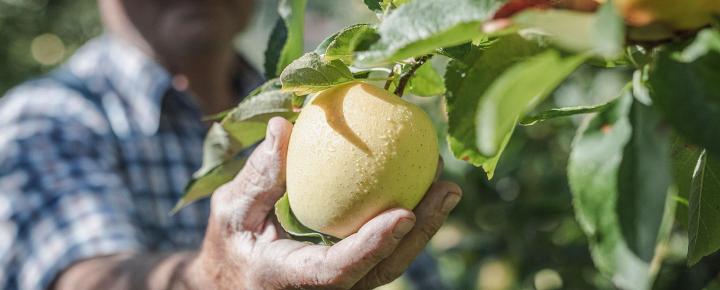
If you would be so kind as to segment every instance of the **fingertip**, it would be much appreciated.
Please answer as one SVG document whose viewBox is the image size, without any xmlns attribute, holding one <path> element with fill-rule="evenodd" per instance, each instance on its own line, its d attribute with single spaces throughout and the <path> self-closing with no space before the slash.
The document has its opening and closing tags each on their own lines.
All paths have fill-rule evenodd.
<svg viewBox="0 0 720 290">
<path fill-rule="evenodd" d="M 393 208 L 380 213 L 371 219 L 361 226 L 357 233 L 363 234 L 365 233 L 369 233 L 386 232 L 391 230 L 401 219 L 406 219 L 415 222 L 415 215 L 410 211 L 405 209 L 399 208 Z"/>
<path fill-rule="evenodd" d="M 273 117 L 268 121 L 267 132 L 272 134 L 279 135 L 283 133 L 292 129 L 292 125 L 289 121 L 284 118 L 280 117 Z"/>
<path fill-rule="evenodd" d="M 364 271 L 368 271 L 378 263 L 387 257 L 392 253 L 403 238 L 415 228 L 416 218 L 414 213 L 406 209 L 400 208 L 394 208 L 385 211 L 379 214 L 366 223 L 355 233 L 342 240 L 331 248 L 331 257 L 336 258 L 338 265 L 343 265 L 347 267 L 357 267 Z"/>
<path fill-rule="evenodd" d="M 286 143 L 292 129 L 292 124 L 284 118 L 278 117 L 272 117 L 268 122 L 266 132 L 266 136 L 265 140 L 272 146 L 273 150 L 279 150 L 282 144 Z"/>
<path fill-rule="evenodd" d="M 440 191 L 447 193 L 453 193 L 458 195 L 462 195 L 462 188 L 456 183 L 449 181 L 437 181 L 433 187 L 437 187 L 437 190 Z"/>
<path fill-rule="evenodd" d="M 450 210 L 456 206 L 462 196 L 462 190 L 459 185 L 453 182 L 443 180 L 434 182 L 418 206 L 414 210 L 415 213 L 426 218 L 425 216 L 434 215 L 437 213 L 447 214 Z"/>
<path fill-rule="evenodd" d="M 411 211 L 407 209 L 403 208 L 392 208 L 385 211 L 379 215 L 378 216 L 386 215 L 397 219 L 408 219 L 414 221 L 415 221 L 415 214 Z"/>
</svg>

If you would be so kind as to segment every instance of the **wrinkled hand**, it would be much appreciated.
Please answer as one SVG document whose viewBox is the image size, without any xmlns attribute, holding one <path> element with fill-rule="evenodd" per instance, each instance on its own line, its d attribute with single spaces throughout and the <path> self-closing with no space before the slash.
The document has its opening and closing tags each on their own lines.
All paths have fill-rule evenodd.
<svg viewBox="0 0 720 290">
<path fill-rule="evenodd" d="M 217 190 L 213 196 L 210 221 L 202 250 L 189 267 L 199 288 L 208 289 L 370 289 L 390 282 L 401 275 L 440 227 L 451 210 L 459 202 L 461 190 L 456 184 L 442 181 L 435 182 L 414 212 L 403 209 L 393 209 L 385 211 L 365 224 L 358 232 L 332 246 L 313 245 L 283 238 L 284 233 L 271 214 L 275 202 L 285 193 L 285 158 L 292 125 L 284 119 L 276 118 L 269 121 L 266 138 L 250 157 L 246 165 L 234 179 Z"/>
</svg>

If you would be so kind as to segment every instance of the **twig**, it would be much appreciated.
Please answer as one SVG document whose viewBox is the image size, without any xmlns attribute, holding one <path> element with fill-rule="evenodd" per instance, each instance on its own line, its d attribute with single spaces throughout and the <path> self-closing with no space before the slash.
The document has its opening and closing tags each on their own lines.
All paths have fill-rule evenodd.
<svg viewBox="0 0 720 290">
<path fill-rule="evenodd" d="M 385 91 L 386 90 L 390 90 L 389 89 L 395 77 L 395 70 L 393 69 L 392 68 L 388 74 L 387 80 L 384 86 Z"/>
<path fill-rule="evenodd" d="M 430 54 L 424 55 L 417 58 L 415 60 L 408 71 L 400 76 L 399 81 L 394 93 L 401 98 L 403 96 L 405 88 L 410 79 L 419 68 L 433 56 Z"/>
</svg>

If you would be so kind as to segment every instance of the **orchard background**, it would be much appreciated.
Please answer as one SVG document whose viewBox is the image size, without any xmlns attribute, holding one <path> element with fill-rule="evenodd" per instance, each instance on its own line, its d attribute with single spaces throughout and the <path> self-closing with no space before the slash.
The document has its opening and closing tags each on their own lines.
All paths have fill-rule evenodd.
<svg viewBox="0 0 720 290">
<path fill-rule="evenodd" d="M 695 142 L 688 142 L 678 131 L 693 131 L 686 126 L 670 125 L 653 113 L 630 107 L 629 103 L 642 102 L 643 92 L 639 84 L 647 80 L 636 69 L 646 55 L 631 49 L 623 52 L 636 57 L 633 64 L 604 62 L 591 57 L 578 67 L 543 101 L 530 111 L 531 117 L 558 107 L 597 112 L 547 120 L 528 126 L 516 126 L 491 179 L 484 170 L 455 158 L 445 142 L 448 123 L 443 96 L 417 97 L 409 90 L 403 97 L 424 107 L 436 123 L 445 165 L 444 177 L 459 182 L 465 191 L 464 199 L 431 243 L 428 251 L 437 258 L 443 279 L 456 289 L 714 289 L 720 268 L 720 255 L 712 253 L 717 249 L 720 215 L 701 220 L 706 232 L 693 226 L 691 206 L 697 205 L 695 218 L 704 206 L 720 206 L 720 176 L 694 170 L 699 167 L 711 173 L 720 167 L 710 153 L 701 153 L 703 147 L 720 147 L 720 135 L 690 136 Z M 68 57 L 86 40 L 101 33 L 94 0 L 0 0 L 0 94 L 23 80 L 50 70 Z M 352 24 L 379 22 L 362 0 L 329 1 L 310 0 L 305 12 L 303 48 L 310 53 L 327 37 Z M 714 101 L 719 103 L 720 66 L 717 61 L 720 50 L 717 29 L 708 28 L 704 36 L 695 42 L 696 52 L 678 49 L 701 58 L 708 53 L 712 59 L 704 76 L 712 81 L 705 84 L 682 73 L 683 67 L 672 67 L 677 74 L 663 79 L 664 91 L 681 96 L 679 100 L 692 100 L 693 86 L 714 90 Z M 238 49 L 262 71 L 266 68 L 265 44 L 278 18 L 277 1 L 258 1 L 258 7 L 252 27 L 237 39 Z M 616 126 L 633 126 L 635 132 L 650 132 L 640 124 L 652 123 L 667 129 L 667 137 L 647 134 L 624 141 L 634 146 L 617 147 L 611 142 L 595 149 L 590 143 L 597 134 L 607 134 Z M 611 175 L 632 188 L 665 188 L 668 194 L 620 196 L 603 188 L 584 201 L 586 212 L 578 208 L 578 193 L 596 190 L 595 183 L 606 183 Z M 622 166 L 610 175 L 583 175 L 582 167 L 595 161 L 618 158 L 622 155 L 632 157 L 634 166 Z M 617 221 L 600 225 L 616 236 L 589 235 L 582 216 L 594 208 L 597 215 L 618 215 Z M 670 116 L 671 120 L 703 116 L 703 104 L 682 101 L 671 104 L 677 113 L 696 112 L 691 115 Z M 575 25 L 558 22 L 560 32 L 571 36 L 564 46 L 577 49 Z M 430 61 L 440 76 L 446 77 L 450 58 L 437 56 Z M 607 239 L 618 239 L 628 246 L 617 252 L 606 250 Z M 652 242 L 655 248 L 641 247 L 644 232 L 661 233 Z M 558 17 L 544 18 L 525 17 L 529 23 L 553 24 Z M 720 124 L 717 114 L 706 117 L 706 127 L 713 129 Z M 704 252 L 689 253 L 691 239 L 704 245 Z M 676 36 L 675 45 L 685 45 L 695 38 L 691 35 Z M 390 289 L 408 289 L 401 279 L 386 287 Z M 689 196 L 693 190 L 705 197 L 699 204 Z M 697 176 L 709 176 L 702 184 L 692 180 L 693 172 Z M 667 160 L 644 154 L 666 152 Z M 479 38 L 478 45 L 499 45 Z M 579 147 L 593 152 L 585 157 Z M 594 116 L 604 122 L 588 122 Z M 608 209 L 605 203 L 609 199 L 613 202 Z M 706 104 L 710 109 L 720 105 Z"/>
</svg>

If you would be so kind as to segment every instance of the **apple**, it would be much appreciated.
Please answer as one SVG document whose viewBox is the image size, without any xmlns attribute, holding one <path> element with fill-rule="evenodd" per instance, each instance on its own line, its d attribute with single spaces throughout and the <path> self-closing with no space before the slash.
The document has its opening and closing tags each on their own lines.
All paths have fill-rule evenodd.
<svg viewBox="0 0 720 290">
<path fill-rule="evenodd" d="M 355 232 L 365 223 L 383 211 L 397 207 L 412 209 L 418 204 L 432 183 L 438 164 L 438 142 L 432 122 L 422 109 L 376 86 L 362 82 L 353 82 L 322 91 L 303 109 L 297 119 L 290 138 L 287 156 L 287 188 L 290 207 L 299 222 L 313 230 L 342 239 Z"/>
<path fill-rule="evenodd" d="M 655 23 L 663 24 L 673 30 L 693 30 L 709 24 L 714 14 L 720 14 L 720 0 L 614 0 L 614 4 L 619 11 L 625 18 L 628 23 L 633 26 L 646 26 Z"/>
</svg>

